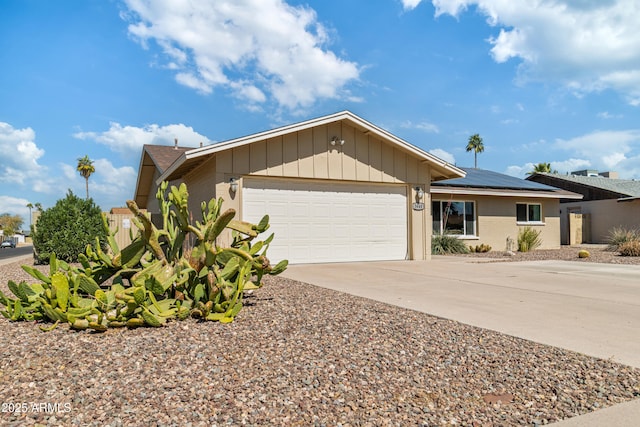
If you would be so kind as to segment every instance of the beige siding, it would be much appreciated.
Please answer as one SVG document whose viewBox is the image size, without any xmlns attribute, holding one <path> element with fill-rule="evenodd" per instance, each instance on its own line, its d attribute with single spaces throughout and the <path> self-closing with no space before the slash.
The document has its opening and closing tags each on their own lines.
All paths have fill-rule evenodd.
<svg viewBox="0 0 640 427">
<path fill-rule="evenodd" d="M 284 170 L 283 165 L 284 161 L 283 150 L 282 137 L 276 137 L 278 138 L 269 139 L 267 142 L 267 175 L 272 176 L 283 176 L 283 172 Z M 237 149 L 233 150 L 237 155 Z"/>
<path fill-rule="evenodd" d="M 355 135 L 355 129 L 347 125 L 343 125 L 342 137 L 346 143 L 342 147 L 342 179 L 347 180 L 357 180 L 356 146 Z"/>
<path fill-rule="evenodd" d="M 250 156 L 250 173 L 257 174 L 262 174 L 266 175 L 267 169 L 267 146 L 266 141 L 260 141 L 250 145 L 250 150 L 249 154 Z"/>
<path fill-rule="evenodd" d="M 615 227 L 623 227 L 629 229 L 636 229 L 640 228 L 640 200 L 621 202 L 613 200 L 606 200 L 565 203 L 561 205 L 563 222 L 563 233 L 567 233 L 568 222 L 566 219 L 568 211 L 572 211 L 577 213 L 588 214 L 589 218 L 589 227 L 591 239 L 590 243 L 607 243 L 607 237 L 611 229 Z"/>
<path fill-rule="evenodd" d="M 201 204 L 203 201 L 207 202 L 216 196 L 215 178 L 216 174 L 216 163 L 215 159 L 210 159 L 199 166 L 183 178 L 188 188 L 189 194 L 189 209 L 194 217 L 194 220 L 202 220 L 201 209 Z M 224 161 L 230 166 L 234 160 L 227 156 L 223 156 Z"/>
<path fill-rule="evenodd" d="M 283 157 L 283 175 L 288 176 L 299 176 L 299 165 L 298 158 L 299 160 L 298 147 L 298 139 L 296 133 L 292 134 L 288 134 L 283 137 L 283 149 L 282 153 Z M 243 172 L 237 171 L 240 173 L 245 173 Z"/>
<path fill-rule="evenodd" d="M 135 215 L 131 214 L 117 214 L 105 213 L 109 227 L 112 232 L 117 231 L 114 237 L 119 248 L 122 249 L 131 243 L 130 231 L 132 232 L 134 237 L 138 234 L 138 228 L 133 223 L 132 219 Z"/>
<path fill-rule="evenodd" d="M 298 141 L 312 141 L 313 129 L 308 129 L 303 131 L 292 134 L 292 138 L 295 138 L 298 157 L 294 160 L 297 164 L 297 172 L 299 177 L 304 178 L 314 178 L 314 155 L 313 144 L 310 143 L 304 144 Z M 253 171 L 254 174 L 260 174 L 256 171 Z M 292 171 L 289 168 L 286 172 Z M 292 146 L 287 148 L 292 150 Z"/>
<path fill-rule="evenodd" d="M 355 158 L 354 160 L 356 164 L 356 180 L 361 181 L 369 181 L 370 177 L 369 144 L 368 137 L 362 133 L 357 132 L 355 136 Z"/>
<path fill-rule="evenodd" d="M 286 177 L 394 183 L 406 183 L 427 182 L 428 167 L 398 148 L 383 142 L 347 125 L 335 123 L 323 126 L 254 143 L 216 154 L 218 172 L 240 175 L 258 175 L 278 177 Z M 335 136 L 345 141 L 344 145 L 330 145 L 330 139 Z"/>
</svg>

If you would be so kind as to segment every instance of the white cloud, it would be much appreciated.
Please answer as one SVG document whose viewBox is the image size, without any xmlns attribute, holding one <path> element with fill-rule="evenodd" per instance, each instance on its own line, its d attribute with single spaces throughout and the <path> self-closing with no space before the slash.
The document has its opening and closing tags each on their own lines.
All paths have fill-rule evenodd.
<svg viewBox="0 0 640 427">
<path fill-rule="evenodd" d="M 415 129 L 423 131 L 429 133 L 439 133 L 439 129 L 437 125 L 427 122 L 414 123 L 408 120 L 403 122 L 400 126 L 406 129 Z"/>
<path fill-rule="evenodd" d="M 517 2 L 510 0 L 432 0 L 436 17 L 446 13 L 457 18 L 469 7 L 475 6 L 477 11 L 485 15 L 490 25 L 500 27 L 498 35 L 488 38 L 492 47 L 490 51 L 495 61 L 501 63 L 513 58 L 520 59 L 519 77 L 523 80 L 552 80 L 564 85 L 577 95 L 608 89 L 618 91 L 632 105 L 640 105 L 640 34 L 637 30 L 637 24 L 640 20 L 640 4 L 635 0 L 614 0 L 598 2 L 553 1 Z"/>
<path fill-rule="evenodd" d="M 455 164 L 455 159 L 454 155 L 442 149 L 437 148 L 435 149 L 429 150 L 429 153 L 451 164 Z"/>
<path fill-rule="evenodd" d="M 592 166 L 591 161 L 584 159 L 569 158 L 569 159 L 562 161 L 554 161 L 550 162 L 552 170 L 557 170 L 559 173 L 564 174 L 579 170 L 591 168 Z"/>
<path fill-rule="evenodd" d="M 555 149 L 569 152 L 585 159 L 588 164 L 583 164 L 581 168 L 590 167 L 602 171 L 618 171 L 621 178 L 640 178 L 640 168 L 637 163 L 640 158 L 640 130 L 624 130 L 622 131 L 597 131 L 569 139 L 557 139 L 554 144 Z"/>
<path fill-rule="evenodd" d="M 581 159 L 575 159 L 571 158 L 563 161 L 550 161 L 551 169 L 552 171 L 556 171 L 561 174 L 583 169 L 590 168 L 591 164 L 589 160 Z M 522 165 L 512 165 L 507 167 L 504 173 L 516 177 L 525 178 L 529 172 L 533 171 L 535 164 L 531 162 L 529 162 Z"/>
<path fill-rule="evenodd" d="M 552 169 L 562 174 L 583 169 L 593 169 L 601 172 L 610 171 L 617 171 L 620 177 L 626 179 L 640 179 L 640 130 L 607 131 L 596 131 L 569 139 L 557 139 L 551 144 L 541 143 L 543 144 L 534 143 L 530 148 L 538 148 L 532 151 L 545 154 L 546 158 L 534 159 L 534 161 L 521 166 L 517 165 L 509 166 L 506 173 L 516 176 L 522 176 L 533 169 L 534 162 L 550 162 Z M 569 158 L 562 160 L 563 153 L 567 153 Z"/>
<path fill-rule="evenodd" d="M 167 56 L 169 68 L 176 70 L 176 81 L 207 95 L 219 86 L 230 90 L 234 97 L 253 106 L 271 100 L 290 109 L 307 106 L 319 99 L 345 98 L 345 86 L 360 76 L 357 64 L 340 58 L 326 47 L 329 41 L 328 30 L 318 22 L 315 11 L 307 6 L 291 6 L 281 0 L 257 0 L 201 2 L 187 2 L 171 0 L 125 0 L 130 10 L 126 17 L 130 21 L 129 32 L 145 49 L 153 39 Z"/>
<path fill-rule="evenodd" d="M 508 175 L 521 178 L 525 176 L 527 172 L 531 170 L 533 168 L 531 163 L 528 163 L 527 165 L 521 166 L 512 165 L 507 167 L 504 173 Z"/>
<path fill-rule="evenodd" d="M 37 162 L 44 155 L 45 151 L 37 146 L 35 141 L 36 135 L 34 130 L 30 128 L 17 129 L 8 123 L 4 122 L 0 122 L 0 182 L 4 183 L 33 188 L 36 191 L 44 191 L 47 187 L 47 181 L 45 178 L 46 168 Z"/>
<path fill-rule="evenodd" d="M 456 17 L 462 12 L 467 9 L 467 4 L 471 2 L 464 0 L 431 0 L 436 10 L 434 15 L 437 17 L 444 14 L 448 14 Z"/>
<path fill-rule="evenodd" d="M 598 118 L 607 119 L 611 119 L 620 118 L 624 117 L 620 114 L 612 114 L 607 111 L 603 111 L 605 112 L 599 112 L 597 115 Z"/>
<path fill-rule="evenodd" d="M 29 225 L 28 220 L 29 210 L 26 206 L 29 202 L 28 200 L 21 198 L 14 197 L 10 196 L 0 195 L 0 214 L 8 213 L 11 215 L 19 215 L 23 217 L 26 221 L 23 225 L 23 229 L 28 229 Z"/>
<path fill-rule="evenodd" d="M 111 122 L 109 130 L 101 132 L 78 132 L 73 135 L 75 138 L 83 140 L 93 140 L 99 143 L 109 146 L 112 150 L 120 152 L 139 152 L 142 146 L 146 144 L 165 145 L 174 145 L 174 138 L 178 138 L 178 142 L 180 146 L 197 147 L 201 141 L 205 144 L 211 142 L 207 137 L 198 133 L 191 127 L 180 124 L 173 124 L 165 126 L 161 126 L 153 124 L 142 127 L 127 126 L 123 126 L 118 123 Z"/>
<path fill-rule="evenodd" d="M 417 7 L 421 2 L 421 0 L 401 0 L 402 5 L 404 10 L 411 10 Z"/>
<path fill-rule="evenodd" d="M 556 148 L 572 152 L 584 157 L 594 157 L 600 159 L 607 156 L 611 156 L 614 153 L 620 153 L 624 154 L 628 153 L 635 147 L 640 149 L 640 130 L 627 130 L 625 131 L 597 131 L 569 139 L 556 139 L 554 144 Z"/>
</svg>

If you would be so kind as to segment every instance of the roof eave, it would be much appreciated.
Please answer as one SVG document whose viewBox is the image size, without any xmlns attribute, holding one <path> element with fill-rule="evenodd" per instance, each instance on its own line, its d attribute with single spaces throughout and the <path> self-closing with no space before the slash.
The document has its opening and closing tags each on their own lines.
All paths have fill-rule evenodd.
<svg viewBox="0 0 640 427">
<path fill-rule="evenodd" d="M 250 135 L 187 151 L 170 166 L 160 177 L 157 181 L 180 178 L 174 174 L 185 162 L 199 157 L 213 155 L 219 152 L 291 133 L 343 120 L 349 121 L 364 130 L 374 134 L 383 139 L 390 141 L 419 158 L 430 163 L 438 172 L 440 176 L 434 180 L 440 180 L 465 177 L 466 173 L 461 169 L 407 142 L 385 130 L 363 119 L 348 111 L 344 111 L 333 114 Z"/>
<path fill-rule="evenodd" d="M 555 199 L 570 199 L 579 200 L 584 197 L 580 194 L 568 192 L 539 191 L 508 189 L 460 187 L 433 186 L 431 189 L 431 194 L 451 194 L 464 195 L 487 196 L 516 197 L 546 198 Z"/>
</svg>

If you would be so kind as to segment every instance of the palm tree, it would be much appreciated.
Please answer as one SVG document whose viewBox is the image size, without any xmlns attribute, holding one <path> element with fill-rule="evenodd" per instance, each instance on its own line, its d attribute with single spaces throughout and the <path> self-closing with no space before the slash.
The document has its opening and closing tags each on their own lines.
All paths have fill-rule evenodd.
<svg viewBox="0 0 640 427">
<path fill-rule="evenodd" d="M 466 147 L 466 152 L 474 151 L 474 167 L 477 168 L 477 154 L 483 152 L 484 148 L 483 141 L 479 134 L 477 133 L 469 137 L 468 143 Z"/>
<path fill-rule="evenodd" d="M 89 194 L 88 183 L 89 177 L 96 171 L 93 165 L 93 161 L 89 159 L 88 154 L 83 157 L 78 159 L 77 170 L 80 174 L 85 180 L 86 184 L 86 198 L 89 199 Z"/>
<path fill-rule="evenodd" d="M 29 202 L 26 206 L 29 210 L 30 211 L 29 222 L 30 227 L 31 229 L 32 219 L 32 210 L 34 207 L 34 205 L 33 204 Z"/>
<path fill-rule="evenodd" d="M 527 172 L 527 175 L 531 175 L 537 173 L 557 173 L 557 169 L 552 172 L 550 163 L 541 163 L 535 164 L 533 170 L 529 172 Z"/>
</svg>

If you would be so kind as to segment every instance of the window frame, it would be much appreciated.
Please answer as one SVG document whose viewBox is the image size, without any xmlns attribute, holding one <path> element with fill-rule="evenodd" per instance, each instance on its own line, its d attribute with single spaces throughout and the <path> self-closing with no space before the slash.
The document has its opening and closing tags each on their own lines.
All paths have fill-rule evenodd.
<svg viewBox="0 0 640 427">
<path fill-rule="evenodd" d="M 516 202 L 516 221 L 517 225 L 544 225 L 543 204 L 540 202 L 528 203 L 530 202 Z M 536 206 L 538 207 L 538 211 L 539 219 L 531 219 L 531 208 Z M 526 219 L 522 221 L 519 217 L 519 206 L 524 206 L 524 211 L 526 215 Z"/>
<path fill-rule="evenodd" d="M 444 210 L 449 203 L 461 203 L 465 210 L 461 214 L 464 219 L 463 222 L 463 234 L 447 234 L 445 235 L 453 236 L 464 239 L 478 239 L 477 229 L 478 231 L 477 204 L 476 200 L 460 199 L 452 200 L 432 199 L 431 204 L 432 227 L 436 217 L 434 214 L 433 204 L 437 202 L 439 209 L 437 215 L 439 226 L 438 230 L 433 226 L 432 235 L 443 234 L 443 218 Z M 468 214 L 466 205 L 470 203 L 473 207 L 473 219 L 472 221 L 474 234 L 467 234 L 468 229 L 467 225 L 469 221 L 467 221 Z"/>
</svg>

